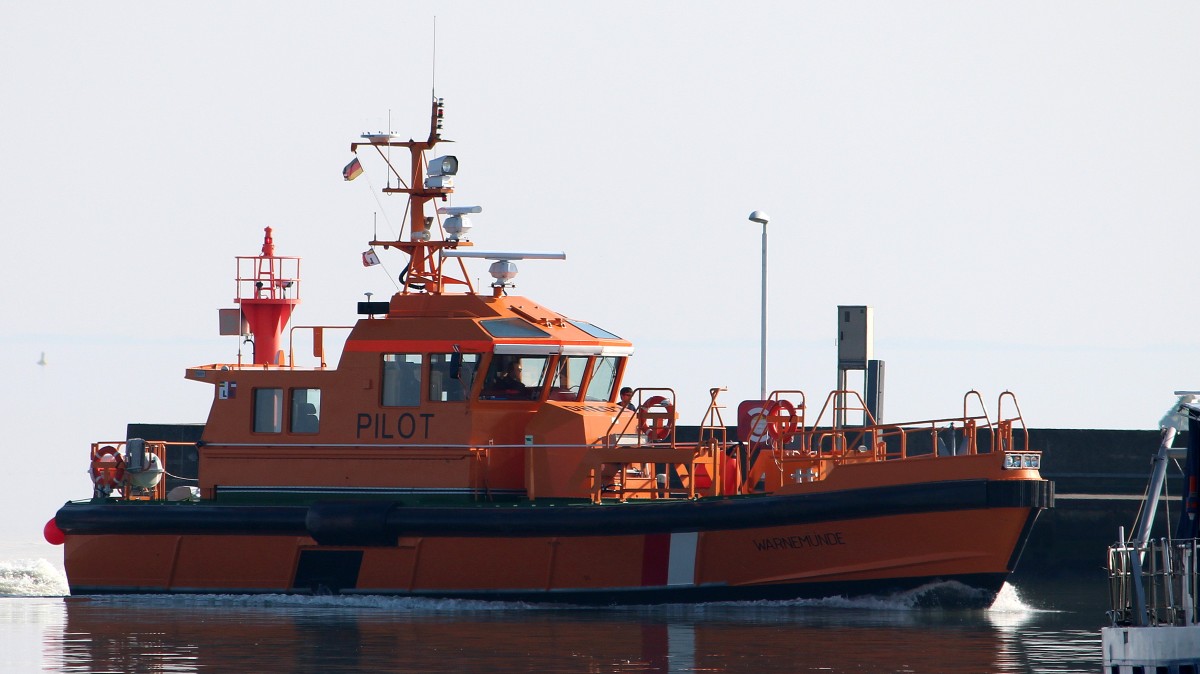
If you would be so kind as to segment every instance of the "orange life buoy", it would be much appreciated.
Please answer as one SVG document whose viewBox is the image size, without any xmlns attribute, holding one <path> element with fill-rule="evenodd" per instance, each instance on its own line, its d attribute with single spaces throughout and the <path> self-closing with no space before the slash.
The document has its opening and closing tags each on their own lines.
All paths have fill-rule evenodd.
<svg viewBox="0 0 1200 674">
<path fill-rule="evenodd" d="M 786 442 L 794 435 L 798 421 L 796 410 L 793 404 L 787 400 L 779 400 L 769 404 L 764 413 L 767 423 L 767 433 L 772 439 Z"/>
<path fill-rule="evenodd" d="M 671 401 L 662 396 L 652 396 L 638 409 L 639 431 L 647 436 L 651 442 L 663 441 L 669 437 L 675 424 L 674 406 Z M 665 412 L 649 412 L 652 407 L 663 407 Z"/>
<path fill-rule="evenodd" d="M 101 489 L 110 490 L 123 482 L 125 474 L 125 461 L 115 446 L 107 445 L 95 451 L 91 463 L 90 474 L 95 486 Z"/>
</svg>

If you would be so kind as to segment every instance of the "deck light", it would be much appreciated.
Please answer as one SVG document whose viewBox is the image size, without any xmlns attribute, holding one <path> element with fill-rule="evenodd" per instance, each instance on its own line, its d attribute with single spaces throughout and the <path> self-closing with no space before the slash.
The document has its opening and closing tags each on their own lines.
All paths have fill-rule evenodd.
<svg viewBox="0 0 1200 674">
<path fill-rule="evenodd" d="M 427 176 L 451 176 L 457 174 L 459 165 L 457 158 L 451 155 L 446 155 L 434 159 L 429 162 L 427 169 Z"/>
<path fill-rule="evenodd" d="M 1004 462 L 1003 467 L 1007 470 L 1015 470 L 1030 469 L 1039 470 L 1041 457 L 1040 453 L 1033 452 L 1031 453 L 1006 453 L 1004 457 Z"/>
</svg>

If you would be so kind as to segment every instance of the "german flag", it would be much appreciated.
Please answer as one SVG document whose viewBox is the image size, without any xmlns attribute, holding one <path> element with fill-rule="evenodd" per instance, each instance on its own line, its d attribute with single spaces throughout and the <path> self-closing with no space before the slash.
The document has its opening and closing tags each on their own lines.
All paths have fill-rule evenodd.
<svg viewBox="0 0 1200 674">
<path fill-rule="evenodd" d="M 349 181 L 353 180 L 359 176 L 363 171 L 361 164 L 358 158 L 356 156 L 351 162 L 344 167 L 343 172 L 344 180 Z"/>
</svg>

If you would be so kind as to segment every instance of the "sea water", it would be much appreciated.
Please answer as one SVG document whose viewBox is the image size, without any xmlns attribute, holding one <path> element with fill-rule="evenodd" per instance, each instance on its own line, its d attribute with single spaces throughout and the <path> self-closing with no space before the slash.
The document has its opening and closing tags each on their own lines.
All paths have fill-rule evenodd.
<svg viewBox="0 0 1200 674">
<path fill-rule="evenodd" d="M 61 567 L 44 559 L 0 561 L 0 671 L 9 672 L 473 672 L 1037 672 L 1101 672 L 1099 626 L 1103 616 L 1038 608 L 1007 584 L 990 610 L 929 609 L 926 592 L 954 593 L 954 587 L 936 587 L 887 598 L 774 601 L 588 609 L 515 603 L 363 597 L 261 595 L 69 597 Z"/>
</svg>

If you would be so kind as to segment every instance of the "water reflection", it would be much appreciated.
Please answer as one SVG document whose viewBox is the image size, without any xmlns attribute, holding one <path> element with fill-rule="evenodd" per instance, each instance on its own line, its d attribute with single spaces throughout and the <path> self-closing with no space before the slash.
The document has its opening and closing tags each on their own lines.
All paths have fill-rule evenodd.
<svg viewBox="0 0 1200 674">
<path fill-rule="evenodd" d="M 1098 633 L 1087 630 L 1045 630 L 1044 621 L 1057 615 L 1024 611 L 1003 612 L 914 610 L 905 607 L 824 602 L 785 602 L 595 610 L 365 598 L 356 600 L 273 597 L 114 598 L 64 600 L 65 625 L 46 629 L 44 651 L 49 668 L 70 672 L 320 671 L 325 672 L 431 671 L 646 672 L 743 671 L 766 672 L 932 672 L 1099 671 Z"/>
</svg>

